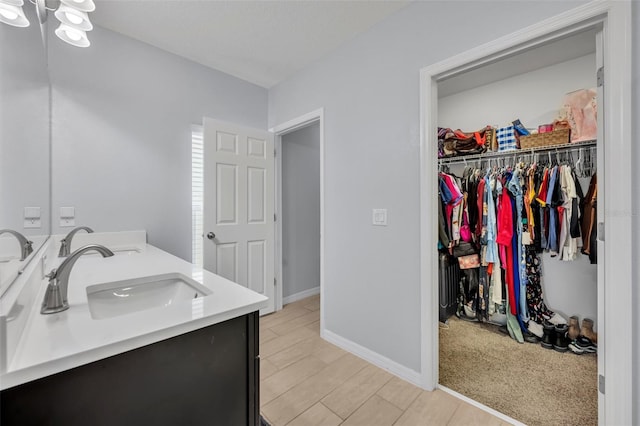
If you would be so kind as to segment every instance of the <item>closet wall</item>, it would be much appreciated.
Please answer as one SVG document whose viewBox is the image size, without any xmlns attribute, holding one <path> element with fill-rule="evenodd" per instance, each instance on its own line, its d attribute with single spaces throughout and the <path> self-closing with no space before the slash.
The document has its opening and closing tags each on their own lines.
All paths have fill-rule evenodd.
<svg viewBox="0 0 640 426">
<path fill-rule="evenodd" d="M 282 209 L 281 213 L 282 233 L 283 291 L 284 304 L 293 296 L 295 298 L 310 291 L 319 291 L 320 281 L 320 125 L 316 123 L 309 126 L 282 136 Z"/>
<path fill-rule="evenodd" d="M 582 88 L 592 88 L 596 86 L 596 65 L 595 52 L 577 58 L 446 96 L 440 98 L 438 108 L 438 122 L 440 126 L 471 131 L 488 125 L 503 126 L 518 118 L 528 127 L 533 128 L 541 124 L 552 122 L 556 117 L 565 93 Z M 547 306 L 567 318 L 572 315 L 577 315 L 582 319 L 586 317 L 597 320 L 597 265 L 591 265 L 587 256 L 581 254 L 574 262 L 563 262 L 545 252 L 542 257 L 543 261 L 543 290 Z M 579 179 L 584 192 L 588 190 L 589 178 Z M 445 84 L 445 95 L 453 89 Z M 595 51 L 595 37 L 592 44 Z M 454 165 L 452 172 L 458 171 Z M 464 166 L 460 166 L 460 174 Z"/>
</svg>

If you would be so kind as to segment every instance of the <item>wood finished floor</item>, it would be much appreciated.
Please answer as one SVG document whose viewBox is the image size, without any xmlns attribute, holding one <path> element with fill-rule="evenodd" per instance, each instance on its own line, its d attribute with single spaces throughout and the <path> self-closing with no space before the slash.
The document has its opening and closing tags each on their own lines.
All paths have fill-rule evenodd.
<svg viewBox="0 0 640 426">
<path fill-rule="evenodd" d="M 405 426 L 434 425 L 508 425 L 499 419 L 467 403 L 439 390 L 432 392 L 425 391 L 321 339 L 319 333 L 319 296 L 314 296 L 285 306 L 280 312 L 260 318 L 261 390 L 261 413 L 274 426 L 320 426 L 355 425 L 378 426 L 392 425 Z"/>
</svg>

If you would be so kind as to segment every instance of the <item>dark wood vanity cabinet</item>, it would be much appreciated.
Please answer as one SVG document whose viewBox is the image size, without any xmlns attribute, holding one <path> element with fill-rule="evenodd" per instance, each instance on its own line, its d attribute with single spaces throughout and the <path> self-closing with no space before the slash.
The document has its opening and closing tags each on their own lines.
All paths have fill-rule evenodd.
<svg viewBox="0 0 640 426">
<path fill-rule="evenodd" d="M 0 422 L 3 426 L 18 425 L 137 425 L 216 425 L 259 425 L 259 390 L 258 313 L 255 312 L 226 321 L 30 382 L 2 391 L 0 395 Z"/>
</svg>

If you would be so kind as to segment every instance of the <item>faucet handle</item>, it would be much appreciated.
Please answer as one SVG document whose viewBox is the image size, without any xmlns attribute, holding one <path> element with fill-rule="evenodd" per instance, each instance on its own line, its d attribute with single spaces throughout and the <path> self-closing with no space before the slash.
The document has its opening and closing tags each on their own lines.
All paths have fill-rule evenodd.
<svg viewBox="0 0 640 426">
<path fill-rule="evenodd" d="M 50 281 L 54 280 L 57 276 L 57 269 L 55 268 L 53 269 L 52 269 L 50 273 L 44 276 L 50 280 L 48 281 Z"/>
<path fill-rule="evenodd" d="M 60 240 L 60 247 L 58 256 L 61 257 L 65 257 L 69 255 L 69 250 L 67 244 L 66 238 L 64 238 Z"/>
</svg>

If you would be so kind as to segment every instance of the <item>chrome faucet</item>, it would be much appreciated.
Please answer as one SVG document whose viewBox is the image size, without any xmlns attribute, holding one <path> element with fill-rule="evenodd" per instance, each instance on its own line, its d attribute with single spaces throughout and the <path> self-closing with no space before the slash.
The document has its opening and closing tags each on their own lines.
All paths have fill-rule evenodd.
<svg viewBox="0 0 640 426">
<path fill-rule="evenodd" d="M 46 290 L 41 309 L 41 314 L 48 314 L 60 312 L 69 308 L 67 297 L 68 291 L 68 283 L 71 270 L 73 266 L 80 256 L 86 252 L 93 250 L 97 251 L 104 257 L 110 257 L 114 255 L 112 251 L 102 245 L 94 244 L 90 244 L 78 249 L 65 259 L 57 269 L 53 269 L 47 276 L 49 283 Z"/>
<path fill-rule="evenodd" d="M 72 240 L 75 234 L 80 230 L 84 230 L 88 233 L 93 233 L 94 231 L 90 228 L 85 226 L 77 227 L 68 233 L 66 237 L 61 240 L 61 244 L 58 257 L 66 257 L 70 255 L 70 249 Z"/>
<path fill-rule="evenodd" d="M 21 256 L 20 260 L 23 261 L 33 252 L 32 241 L 27 240 L 27 238 L 19 232 L 8 229 L 0 230 L 0 234 L 8 233 L 16 237 L 20 245 L 21 249 Z"/>
</svg>

